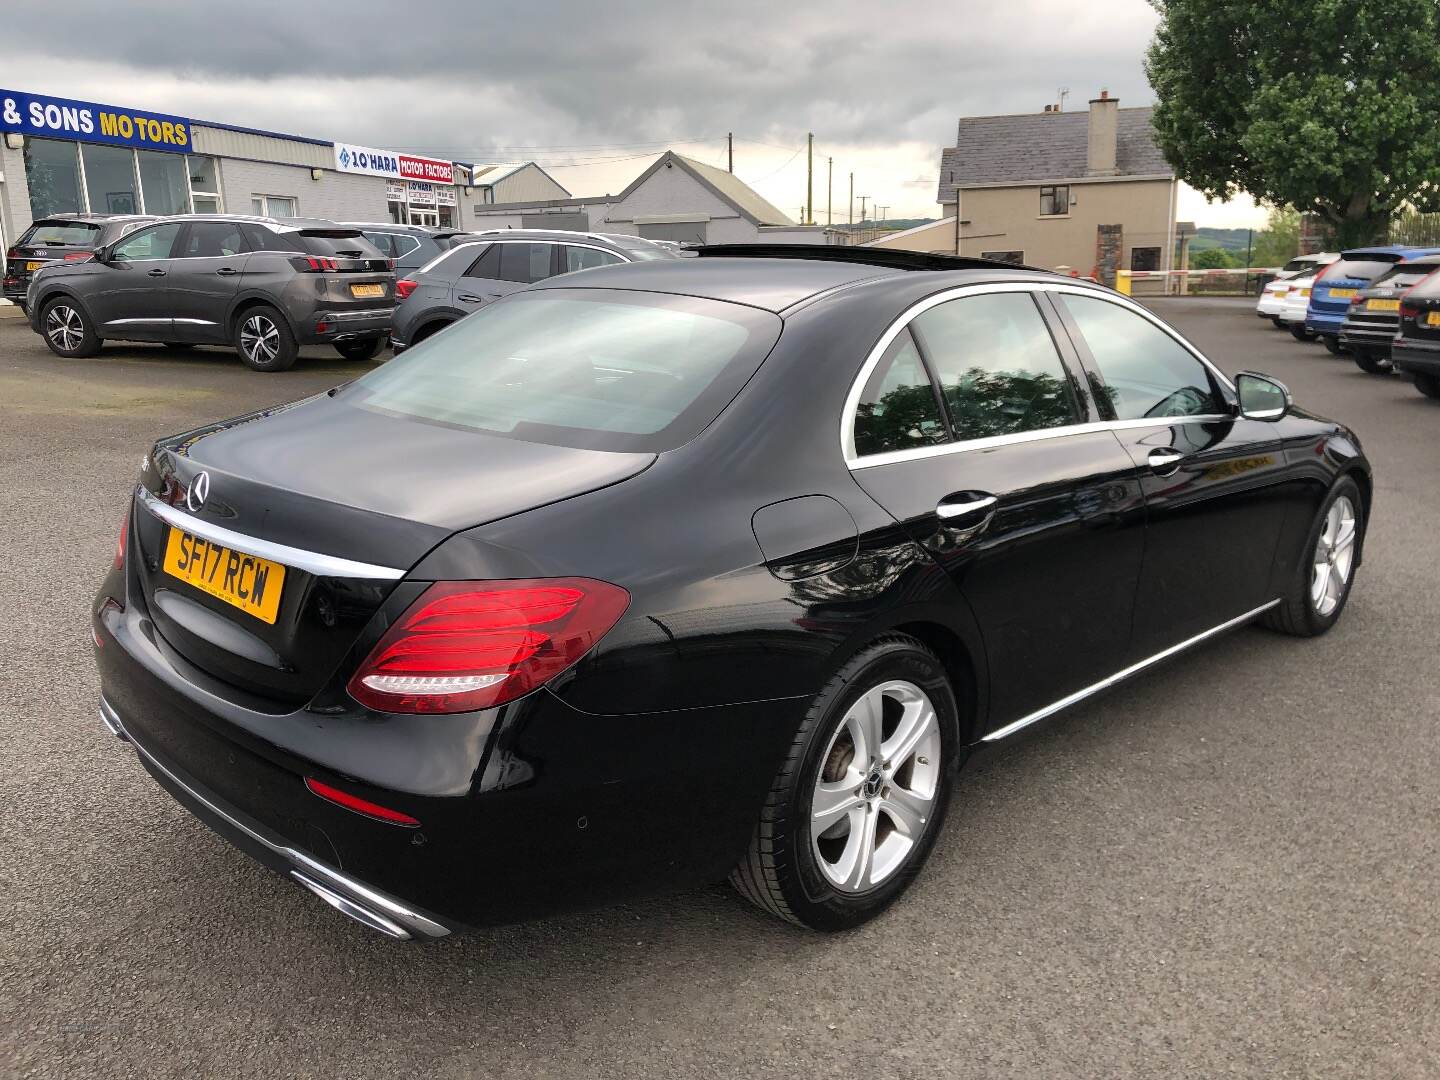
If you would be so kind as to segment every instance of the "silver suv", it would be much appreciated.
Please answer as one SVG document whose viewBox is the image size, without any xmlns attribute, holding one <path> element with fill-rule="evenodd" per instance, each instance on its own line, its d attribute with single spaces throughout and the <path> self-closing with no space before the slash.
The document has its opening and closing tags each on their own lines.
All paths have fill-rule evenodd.
<svg viewBox="0 0 1440 1080">
<path fill-rule="evenodd" d="M 320 220 L 263 218 L 234 215 L 166 217 L 95 252 L 92 259 L 54 264 L 35 272 L 26 295 L 30 324 L 56 354 L 66 358 L 96 355 L 106 339 L 155 342 L 177 349 L 199 344 L 233 345 L 250 368 L 268 372 L 290 369 L 302 344 L 332 344 L 345 359 L 371 359 L 385 343 L 394 312 L 395 278 L 392 264 L 354 228 Z"/>
</svg>

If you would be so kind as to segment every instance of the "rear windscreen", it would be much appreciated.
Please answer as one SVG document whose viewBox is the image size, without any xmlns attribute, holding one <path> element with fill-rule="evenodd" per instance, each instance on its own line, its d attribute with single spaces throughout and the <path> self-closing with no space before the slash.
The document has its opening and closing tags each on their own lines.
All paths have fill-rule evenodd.
<svg viewBox="0 0 1440 1080">
<path fill-rule="evenodd" d="M 90 246 L 94 244 L 100 231 L 100 225 L 88 222 L 41 222 L 34 225 L 21 236 L 18 243 L 22 245 L 41 246 L 39 245 Z"/>
<path fill-rule="evenodd" d="M 1288 261 L 1281 269 L 1281 273 L 1294 274 L 1311 270 L 1315 268 L 1316 264 L 1315 260 L 1308 258 L 1299 258 Z"/>
<path fill-rule="evenodd" d="M 306 253 L 318 256 L 373 259 L 386 257 L 357 230 L 302 230 L 299 235 Z"/>
<path fill-rule="evenodd" d="M 1325 271 L 1321 280 L 1326 281 L 1342 279 L 1355 279 L 1369 281 L 1374 279 L 1389 269 L 1403 257 L 1397 254 L 1391 257 L 1379 255 L 1357 258 L 1342 258 Z"/>
<path fill-rule="evenodd" d="M 455 324 L 346 387 L 338 395 L 362 407 L 515 439 L 599 450 L 659 452 L 680 445 L 712 421 L 753 374 L 778 337 L 782 321 L 772 313 L 715 300 L 615 290 L 548 289 L 512 295 Z"/>
<path fill-rule="evenodd" d="M 1437 269 L 1437 265 L 1408 265 L 1402 264 L 1390 268 L 1372 282 L 1372 287 L 1411 288 Z"/>
</svg>

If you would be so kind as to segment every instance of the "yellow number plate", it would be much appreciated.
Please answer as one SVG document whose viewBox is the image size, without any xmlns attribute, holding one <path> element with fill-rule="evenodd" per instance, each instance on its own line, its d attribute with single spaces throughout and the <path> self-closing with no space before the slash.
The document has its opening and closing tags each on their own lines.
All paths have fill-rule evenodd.
<svg viewBox="0 0 1440 1080">
<path fill-rule="evenodd" d="M 1432 311 L 1427 313 L 1425 322 L 1427 326 L 1440 326 L 1440 311 Z"/>
<path fill-rule="evenodd" d="M 26 263 L 25 268 L 27 272 L 35 271 L 41 268 L 44 264 L 38 261 L 31 261 Z"/>
<path fill-rule="evenodd" d="M 172 527 L 168 536 L 164 564 L 164 571 L 268 624 L 276 622 L 286 568 L 282 564 L 229 549 Z"/>
<path fill-rule="evenodd" d="M 1357 295 L 1358 289 L 1354 288 L 1332 288 L 1329 294 L 1331 298 L 1352 298 Z"/>
<path fill-rule="evenodd" d="M 373 283 L 371 284 L 353 284 L 349 287 L 353 296 L 358 298 L 365 297 L 382 297 L 386 294 L 383 284 Z"/>
<path fill-rule="evenodd" d="M 1379 311 L 1398 311 L 1400 306 L 1399 299 L 1371 299 L 1366 302 L 1366 310 Z"/>
</svg>

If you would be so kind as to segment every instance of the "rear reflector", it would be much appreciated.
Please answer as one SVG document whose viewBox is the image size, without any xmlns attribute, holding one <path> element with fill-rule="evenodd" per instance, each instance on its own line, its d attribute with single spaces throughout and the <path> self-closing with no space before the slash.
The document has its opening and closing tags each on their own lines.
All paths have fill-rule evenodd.
<svg viewBox="0 0 1440 1080">
<path fill-rule="evenodd" d="M 308 789 L 317 796 L 349 810 L 387 823 L 409 827 L 419 827 L 419 820 L 407 814 L 382 806 L 328 785 L 311 777 L 306 777 L 304 781 Z"/>
<path fill-rule="evenodd" d="M 612 628 L 628 606 L 629 593 L 613 584 L 582 577 L 478 582 L 440 582 L 430 586 L 383 637 L 350 680 L 347 689 L 357 701 L 377 711 L 407 713 L 452 713 L 492 707 L 514 700 L 547 683 L 574 664 Z"/>
<path fill-rule="evenodd" d="M 63 260 L 68 263 L 93 261 L 95 257 L 94 253 L 86 251 L 87 252 L 74 252 L 64 255 Z"/>
<path fill-rule="evenodd" d="M 396 283 L 396 295 L 398 300 L 405 300 L 410 296 L 418 285 L 416 280 L 408 278 L 401 278 Z"/>
</svg>

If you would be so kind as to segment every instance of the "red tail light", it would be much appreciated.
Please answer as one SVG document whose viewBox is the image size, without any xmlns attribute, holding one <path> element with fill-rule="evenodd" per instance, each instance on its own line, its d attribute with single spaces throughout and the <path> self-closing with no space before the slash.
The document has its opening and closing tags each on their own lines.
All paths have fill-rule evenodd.
<svg viewBox="0 0 1440 1080">
<path fill-rule="evenodd" d="M 409 815 L 360 798 L 307 776 L 304 781 L 307 788 L 316 795 L 354 812 L 389 823 L 409 827 L 419 827 L 419 820 Z"/>
<path fill-rule="evenodd" d="M 86 262 L 94 260 L 95 256 L 93 252 L 84 251 L 86 252 L 75 252 L 64 254 L 63 261 L 69 263 Z"/>
<path fill-rule="evenodd" d="M 21 256 L 18 248 L 13 248 L 13 247 L 7 251 L 5 257 L 7 261 L 12 260 L 18 260 Z"/>
<path fill-rule="evenodd" d="M 294 258 L 290 261 L 299 271 L 312 273 L 333 272 L 339 270 L 339 265 L 336 259 L 323 257 L 307 256 Z"/>
<path fill-rule="evenodd" d="M 398 300 L 404 300 L 408 298 L 418 286 L 418 281 L 408 278 L 401 278 L 396 283 L 396 295 Z"/>
<path fill-rule="evenodd" d="M 452 713 L 491 707 L 512 701 L 547 683 L 574 664 L 614 626 L 629 604 L 629 594 L 617 585 L 586 578 L 551 578 L 482 582 L 439 582 L 429 587 L 374 648 L 348 683 L 348 692 L 359 702 L 378 711 L 409 713 Z"/>
<path fill-rule="evenodd" d="M 1365 298 L 1361 295 L 1357 294 L 1356 296 L 1350 298 L 1349 302 L 1350 306 L 1357 306 L 1365 303 Z"/>
<path fill-rule="evenodd" d="M 129 512 L 127 512 L 120 530 L 113 562 L 113 569 L 122 569 L 125 563 L 128 537 Z"/>
<path fill-rule="evenodd" d="M 1400 316 L 1404 319 L 1415 319 L 1419 317 L 1420 313 L 1420 309 L 1412 306 L 1402 304 L 1400 308 Z"/>
</svg>

